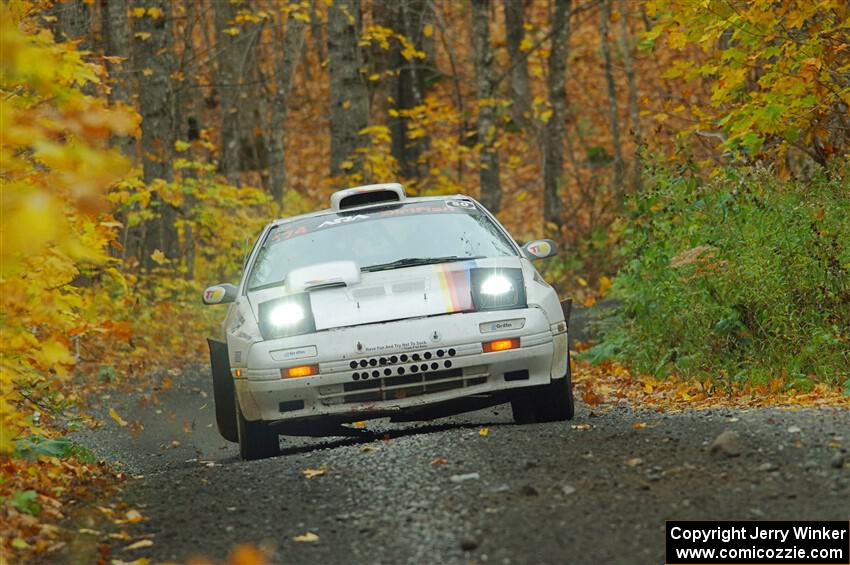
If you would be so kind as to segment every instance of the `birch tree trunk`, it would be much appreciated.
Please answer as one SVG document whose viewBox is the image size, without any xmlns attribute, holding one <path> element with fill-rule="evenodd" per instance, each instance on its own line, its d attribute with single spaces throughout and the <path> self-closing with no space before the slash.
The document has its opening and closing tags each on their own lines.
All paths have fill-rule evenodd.
<svg viewBox="0 0 850 565">
<path fill-rule="evenodd" d="M 600 19 L 599 27 L 607 88 L 610 124 L 614 156 L 613 164 L 614 170 L 613 183 L 615 192 L 621 192 L 623 188 L 623 161 L 617 105 L 617 97 L 615 80 L 613 74 L 612 59 L 609 38 L 609 24 L 611 17 L 611 0 L 601 0 Z"/>
<path fill-rule="evenodd" d="M 176 114 L 176 101 L 171 76 L 175 67 L 171 21 L 171 0 L 146 0 L 145 7 L 158 9 L 162 15 L 157 17 L 147 15 L 135 19 L 132 43 L 134 67 L 140 75 L 139 108 L 142 117 L 141 130 L 141 144 L 143 148 L 143 180 L 149 184 L 158 179 L 171 181 L 173 177 L 171 163 L 177 131 Z M 171 259 L 179 256 L 179 246 L 175 227 L 176 211 L 172 206 L 166 203 L 155 193 L 150 204 L 159 214 L 158 218 L 145 222 L 141 262 L 147 268 L 152 267 L 151 254 L 158 249 Z"/>
<path fill-rule="evenodd" d="M 504 0 L 504 7 L 507 47 L 511 60 L 511 91 L 513 100 L 512 109 L 512 115 L 514 120 L 519 126 L 524 127 L 528 124 L 530 113 L 530 94 L 528 64 L 526 54 L 522 51 L 521 46 L 525 32 L 524 28 L 525 18 L 525 5 L 524 0 Z"/>
<path fill-rule="evenodd" d="M 272 114 L 270 146 L 270 171 L 272 194 L 276 202 L 282 206 L 286 179 L 286 169 L 284 136 L 286 129 L 286 120 L 288 109 L 288 100 L 294 78 L 296 66 L 302 51 L 305 22 L 293 17 L 291 11 L 286 22 L 286 29 L 281 41 L 279 26 L 275 27 L 275 41 L 277 45 L 282 45 L 283 53 L 277 57 L 275 73 L 275 79 L 276 89 Z M 294 10 L 298 8 L 298 0 L 290 0 L 289 5 Z"/>
<path fill-rule="evenodd" d="M 571 0 L 556 0 L 551 21 L 551 46 L 548 61 L 547 91 L 549 104 L 552 113 L 544 128 L 543 134 L 544 218 L 547 230 L 554 235 L 560 235 L 560 228 L 562 224 L 562 202 L 560 192 L 560 184 L 563 168 L 563 156 L 567 114 L 566 73 L 570 34 L 570 18 Z"/>
<path fill-rule="evenodd" d="M 496 114 L 495 107 L 492 103 L 495 93 L 493 70 L 493 58 L 490 43 L 490 10 L 491 4 L 489 0 L 472 0 L 473 40 L 477 97 L 479 104 L 477 125 L 478 141 L 480 146 L 479 155 L 480 200 L 482 204 L 494 213 L 499 212 L 501 203 L 500 166 L 498 150 L 495 146 L 496 136 Z"/>
<path fill-rule="evenodd" d="M 367 86 L 361 72 L 362 61 L 358 44 L 360 24 L 360 0 L 335 0 L 332 6 L 328 8 L 328 32 L 327 36 L 330 79 L 331 176 L 359 171 L 360 167 L 357 149 L 363 147 L 368 140 L 360 134 L 361 130 L 368 126 L 369 112 L 369 102 Z M 354 165 L 349 167 L 347 161 Z"/>
</svg>

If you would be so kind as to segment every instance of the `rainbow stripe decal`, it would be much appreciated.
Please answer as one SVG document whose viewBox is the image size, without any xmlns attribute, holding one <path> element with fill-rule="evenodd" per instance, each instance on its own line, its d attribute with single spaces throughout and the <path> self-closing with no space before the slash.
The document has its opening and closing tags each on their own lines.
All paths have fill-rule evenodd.
<svg viewBox="0 0 850 565">
<path fill-rule="evenodd" d="M 458 268 L 458 265 L 449 263 L 437 265 L 439 281 L 445 306 L 448 313 L 468 311 L 473 310 L 473 304 L 470 289 L 470 283 L 469 270 L 476 261 L 468 261 L 464 263 L 464 268 Z"/>
</svg>

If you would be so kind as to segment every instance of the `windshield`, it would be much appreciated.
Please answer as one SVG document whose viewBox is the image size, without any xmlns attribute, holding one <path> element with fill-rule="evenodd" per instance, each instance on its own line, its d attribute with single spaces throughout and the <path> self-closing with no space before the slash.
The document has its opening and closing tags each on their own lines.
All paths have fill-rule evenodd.
<svg viewBox="0 0 850 565">
<path fill-rule="evenodd" d="M 248 282 L 248 290 L 282 283 L 290 271 L 316 264 L 335 261 L 354 261 L 363 271 L 370 271 L 484 257 L 516 256 L 515 247 L 496 225 L 470 201 L 448 200 L 393 205 L 356 212 L 326 215 L 294 221 L 274 227 L 267 236 L 254 263 Z"/>
</svg>

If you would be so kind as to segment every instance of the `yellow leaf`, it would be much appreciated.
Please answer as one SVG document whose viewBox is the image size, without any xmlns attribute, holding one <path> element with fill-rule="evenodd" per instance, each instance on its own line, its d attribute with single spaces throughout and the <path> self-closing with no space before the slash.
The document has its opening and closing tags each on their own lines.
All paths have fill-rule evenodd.
<svg viewBox="0 0 850 565">
<path fill-rule="evenodd" d="M 635 457 L 636 458 L 632 458 L 627 461 L 627 465 L 632 468 L 640 465 L 644 462 L 641 458 Z"/>
<path fill-rule="evenodd" d="M 116 412 L 114 408 L 110 408 L 108 414 L 119 426 L 124 427 L 128 425 L 128 423 Z"/>
<path fill-rule="evenodd" d="M 530 38 L 526 36 L 522 40 L 520 44 L 520 50 L 524 52 L 530 51 L 533 47 L 533 43 Z"/>
<path fill-rule="evenodd" d="M 144 68 L 142 72 L 144 76 L 152 76 L 154 73 L 152 69 L 148 68 Z"/>
<path fill-rule="evenodd" d="M 380 80 L 380 75 L 377 73 L 373 73 L 375 74 L 371 74 L 368 78 L 369 81 L 376 81 Z"/>
<path fill-rule="evenodd" d="M 159 265 L 165 265 L 168 261 L 164 254 L 161 250 L 157 249 L 151 254 L 151 259 Z"/>
<path fill-rule="evenodd" d="M 320 476 L 327 475 L 327 469 L 313 469 L 309 468 L 302 470 L 302 473 L 306 478 L 311 479 Z"/>
<path fill-rule="evenodd" d="M 348 161 L 343 161 L 340 165 L 341 168 L 345 170 L 351 169 L 354 167 L 354 163 L 352 161 L 346 160 Z"/>
<path fill-rule="evenodd" d="M 151 33 L 147 32 L 137 32 L 133 34 L 135 38 L 145 41 L 151 38 Z"/>
<path fill-rule="evenodd" d="M 423 29 L 423 33 L 424 37 L 428 38 L 432 37 L 433 33 L 433 28 L 432 24 L 426 24 Z"/>
<path fill-rule="evenodd" d="M 132 15 L 135 17 L 142 17 L 145 15 L 146 9 L 143 7 L 137 7 L 132 10 Z"/>
<path fill-rule="evenodd" d="M 235 27 L 229 27 L 222 31 L 227 34 L 231 36 L 235 36 L 239 34 L 240 32 L 239 28 Z"/>
<path fill-rule="evenodd" d="M 293 541 L 300 542 L 304 542 L 311 543 L 319 541 L 319 536 L 311 532 L 306 532 L 306 533 L 293 537 Z"/>
<path fill-rule="evenodd" d="M 127 522 L 132 523 L 136 523 L 140 522 L 144 519 L 141 514 L 138 510 L 132 509 L 127 511 L 125 515 Z"/>
<path fill-rule="evenodd" d="M 155 545 L 153 541 L 149 539 L 143 539 L 127 546 L 123 549 L 128 550 L 132 550 L 139 549 Z"/>
<path fill-rule="evenodd" d="M 162 17 L 164 13 L 162 9 L 157 7 L 151 7 L 147 9 L 147 15 L 154 19 L 158 19 Z"/>
<path fill-rule="evenodd" d="M 482 427 L 479 431 L 479 436 L 484 437 L 486 437 L 489 433 L 489 429 L 486 427 Z"/>
</svg>

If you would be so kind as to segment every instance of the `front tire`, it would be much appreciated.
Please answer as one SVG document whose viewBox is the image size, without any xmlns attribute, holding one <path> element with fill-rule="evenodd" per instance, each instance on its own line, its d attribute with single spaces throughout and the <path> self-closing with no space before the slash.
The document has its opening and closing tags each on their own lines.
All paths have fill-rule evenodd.
<svg viewBox="0 0 850 565">
<path fill-rule="evenodd" d="M 568 356 L 567 371 L 562 379 L 552 380 L 549 384 L 530 388 L 518 391 L 516 396 L 511 402 L 514 421 L 518 424 L 539 423 L 572 420 L 575 414 L 574 399 L 571 376 L 571 363 Z"/>
<path fill-rule="evenodd" d="M 243 460 L 257 460 L 276 456 L 280 454 L 279 434 L 263 420 L 249 421 L 245 419 L 237 398 L 235 404 L 240 455 Z"/>
</svg>

